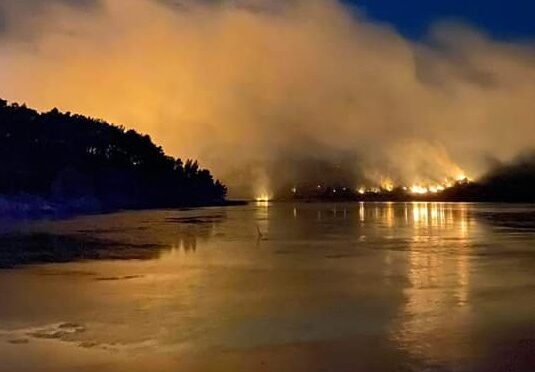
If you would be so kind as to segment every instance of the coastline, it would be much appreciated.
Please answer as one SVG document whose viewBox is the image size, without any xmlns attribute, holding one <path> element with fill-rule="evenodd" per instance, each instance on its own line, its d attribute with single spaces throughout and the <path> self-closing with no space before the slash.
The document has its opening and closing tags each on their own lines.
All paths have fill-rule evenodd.
<svg viewBox="0 0 535 372">
<path fill-rule="evenodd" d="M 123 211 L 136 210 L 169 209 L 195 208 L 225 206 L 232 206 L 247 205 L 249 202 L 245 200 L 230 200 L 183 203 L 175 205 L 163 205 L 130 207 L 106 207 L 101 202 L 94 198 L 77 198 L 57 200 L 53 200 L 34 195 L 26 194 L 12 196 L 0 195 L 0 220 L 36 220 L 49 218 L 54 219 L 68 218 L 83 215 L 92 215 L 105 214 Z"/>
</svg>

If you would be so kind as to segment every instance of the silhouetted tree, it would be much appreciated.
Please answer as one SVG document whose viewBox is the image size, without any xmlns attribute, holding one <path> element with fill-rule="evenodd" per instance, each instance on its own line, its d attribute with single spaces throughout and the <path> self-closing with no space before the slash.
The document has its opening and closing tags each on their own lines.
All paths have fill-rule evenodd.
<svg viewBox="0 0 535 372">
<path fill-rule="evenodd" d="M 184 164 L 181 159 L 166 156 L 161 147 L 154 145 L 150 137 L 122 127 L 109 124 L 104 121 L 70 113 L 62 113 L 55 108 L 44 114 L 0 99 L 0 194 L 11 195 L 26 193 L 56 200 L 72 198 L 94 198 L 107 208 L 125 208 L 166 207 L 223 202 L 227 191 L 225 186 L 213 178 L 209 171 L 200 169 L 197 161 L 189 160 Z"/>
</svg>

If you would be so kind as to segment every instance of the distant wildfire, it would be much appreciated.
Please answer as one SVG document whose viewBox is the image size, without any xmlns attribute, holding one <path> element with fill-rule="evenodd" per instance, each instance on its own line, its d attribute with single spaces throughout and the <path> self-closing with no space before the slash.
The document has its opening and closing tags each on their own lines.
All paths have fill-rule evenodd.
<svg viewBox="0 0 535 372">
<path fill-rule="evenodd" d="M 316 193 L 325 192 L 326 188 L 330 192 L 334 194 L 338 192 L 343 193 L 355 193 L 363 196 L 373 194 L 388 194 L 396 191 L 400 191 L 405 194 L 411 195 L 427 195 L 438 194 L 454 187 L 460 184 L 467 184 L 472 182 L 472 179 L 468 178 L 464 174 L 460 174 L 456 179 L 447 178 L 442 182 L 415 183 L 410 185 L 395 184 L 388 179 L 379 185 L 361 185 L 353 189 L 346 186 L 330 186 L 323 184 L 319 184 L 315 186 Z M 268 192 L 264 191 L 257 194 L 255 198 L 256 202 L 267 202 L 278 198 L 273 192 Z M 289 190 L 291 195 L 296 196 L 304 190 L 300 187 L 294 186 Z M 305 186 L 305 192 L 309 192 L 312 190 L 306 190 Z"/>
<path fill-rule="evenodd" d="M 495 161 L 506 161 L 535 144 L 535 49 L 532 44 L 493 39 L 465 25 L 441 23 L 433 26 L 423 41 L 408 40 L 387 25 L 374 22 L 335 0 L 247 0 L 221 1 L 103 0 L 67 1 L 3 0 L 0 4 L 0 17 L 5 21 L 0 32 L 0 97 L 44 110 L 55 108 L 101 118 L 147 133 L 171 155 L 197 159 L 230 187 L 230 196 L 268 199 L 301 187 L 348 187 L 354 192 L 401 188 L 413 194 L 435 193 L 466 177 L 477 180 Z"/>
</svg>

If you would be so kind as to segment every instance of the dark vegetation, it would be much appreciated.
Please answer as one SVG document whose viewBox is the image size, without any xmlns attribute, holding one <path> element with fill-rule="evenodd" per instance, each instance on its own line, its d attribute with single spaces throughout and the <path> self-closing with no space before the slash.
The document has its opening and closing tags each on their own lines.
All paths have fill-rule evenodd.
<svg viewBox="0 0 535 372">
<path fill-rule="evenodd" d="M 519 156 L 511 162 L 497 165 L 478 180 L 474 182 L 458 182 L 454 187 L 447 189 L 433 197 L 441 200 L 452 201 L 495 202 L 520 202 L 531 203 L 535 202 L 535 151 L 530 151 Z"/>
<path fill-rule="evenodd" d="M 196 161 L 188 160 L 184 163 L 180 160 L 165 155 L 161 147 L 156 146 L 148 135 L 141 135 L 135 131 L 84 116 L 60 112 L 56 109 L 43 113 L 15 104 L 9 104 L 4 100 L 0 100 L 0 196 L 5 200 L 41 200 L 54 206 L 75 205 L 77 209 L 98 211 L 128 208 L 151 208 L 202 205 L 224 203 L 227 188 L 214 178 L 208 170 L 200 169 Z"/>
<path fill-rule="evenodd" d="M 491 201 L 516 202 L 535 202 L 535 151 L 521 155 L 512 162 L 507 164 L 501 164 L 497 166 L 476 182 L 457 186 L 444 192 L 444 197 L 450 200 Z"/>
</svg>

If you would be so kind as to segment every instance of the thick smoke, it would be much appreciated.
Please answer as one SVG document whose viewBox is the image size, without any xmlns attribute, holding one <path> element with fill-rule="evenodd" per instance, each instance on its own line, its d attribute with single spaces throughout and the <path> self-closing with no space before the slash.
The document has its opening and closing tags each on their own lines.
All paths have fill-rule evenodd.
<svg viewBox="0 0 535 372">
<path fill-rule="evenodd" d="M 531 45 L 499 42 L 461 25 L 445 24 L 435 25 L 425 42 L 408 41 L 388 26 L 371 22 L 333 0 L 257 1 L 98 0 L 57 0 L 49 2 L 6 0 L 0 6 L 0 92 L 0 96 L 45 110 L 54 107 L 100 117 L 149 133 L 170 154 L 197 158 L 231 187 L 233 197 L 273 191 L 298 182 L 316 182 L 323 177 L 330 182 L 361 184 L 388 182 L 408 184 L 454 178 L 464 173 L 476 178 L 485 171 L 488 156 L 504 161 L 535 144 L 535 48 Z M 38 12 L 28 11 L 40 3 Z"/>
</svg>

